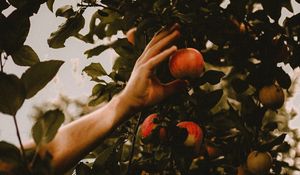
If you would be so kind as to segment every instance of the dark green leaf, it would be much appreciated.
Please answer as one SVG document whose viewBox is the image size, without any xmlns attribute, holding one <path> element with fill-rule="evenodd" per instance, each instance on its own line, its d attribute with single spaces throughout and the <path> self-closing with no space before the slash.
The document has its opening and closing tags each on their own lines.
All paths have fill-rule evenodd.
<svg viewBox="0 0 300 175">
<path fill-rule="evenodd" d="M 100 153 L 96 159 L 94 163 L 92 169 L 93 167 L 93 169 L 96 174 L 99 173 L 103 172 L 103 169 L 105 165 L 109 160 L 112 156 L 115 150 L 115 146 L 113 145 L 111 146 L 110 146 Z"/>
<path fill-rule="evenodd" d="M 22 66 L 31 66 L 39 62 L 40 61 L 38 56 L 35 52 L 30 46 L 24 45 L 19 49 L 15 51 L 11 54 L 13 60 L 15 64 Z"/>
<path fill-rule="evenodd" d="M 87 165 L 81 162 L 76 166 L 75 171 L 76 171 L 76 175 L 92 175 L 92 173 L 91 168 Z"/>
<path fill-rule="evenodd" d="M 58 30 L 52 33 L 48 39 L 48 45 L 53 48 L 60 48 L 65 47 L 64 43 L 69 37 L 77 35 L 80 30 L 84 27 L 85 20 L 82 14 L 78 13 L 77 14 L 68 18 L 66 22 L 59 26 Z"/>
<path fill-rule="evenodd" d="M 290 150 L 291 146 L 291 145 L 286 142 L 284 142 L 276 148 L 276 151 L 279 152 L 286 153 Z"/>
<path fill-rule="evenodd" d="M 100 63 L 91 63 L 91 64 L 83 69 L 84 72 L 92 78 L 96 78 L 100 76 L 107 75 L 106 71 L 104 69 Z"/>
<path fill-rule="evenodd" d="M 5 161 L 11 162 L 12 161 L 17 161 L 17 162 L 21 161 L 21 154 L 19 149 L 15 146 L 11 144 L 4 141 L 0 141 L 0 160 Z"/>
<path fill-rule="evenodd" d="M 95 106 L 100 104 L 104 102 L 109 100 L 110 94 L 109 92 L 103 94 L 102 95 L 97 97 L 97 98 L 91 100 L 88 105 L 91 106 Z"/>
<path fill-rule="evenodd" d="M 205 72 L 202 78 L 204 81 L 209 83 L 213 85 L 218 84 L 221 80 L 221 79 L 225 74 L 223 72 L 214 70 L 209 70 Z"/>
<path fill-rule="evenodd" d="M 110 15 L 106 12 L 102 10 L 98 10 L 97 13 L 101 16 L 106 17 Z"/>
<path fill-rule="evenodd" d="M 9 5 L 6 1 L 7 0 L 3 0 L 1 1 L 0 2 L 0 12 L 1 12 L 10 6 Z"/>
<path fill-rule="evenodd" d="M 133 47 L 128 41 L 126 38 L 122 38 L 124 39 L 119 39 L 115 42 L 113 43 L 111 47 L 115 50 L 117 54 L 124 58 L 129 58 L 133 59 L 137 56 L 135 51 Z"/>
<path fill-rule="evenodd" d="M 57 15 L 55 16 L 60 16 L 62 17 L 69 18 L 77 13 L 74 11 L 72 6 L 70 5 L 66 5 L 64 6 L 63 6 L 57 9 L 55 14 Z"/>
<path fill-rule="evenodd" d="M 237 78 L 236 78 L 231 81 L 232 87 L 237 93 L 242 93 L 247 90 L 249 86 L 248 82 L 247 82 L 244 80 Z"/>
<path fill-rule="evenodd" d="M 97 96 L 101 95 L 106 86 L 102 84 L 97 84 L 93 87 L 92 92 L 92 96 Z"/>
<path fill-rule="evenodd" d="M 42 62 L 37 63 L 28 69 L 23 74 L 21 78 L 25 86 L 26 92 L 26 97 L 27 99 L 32 97 L 39 91 L 44 87 L 45 87 L 50 80 L 54 77 L 59 69 L 63 63 L 63 61 L 57 60 L 52 60 L 48 61 Z"/>
<path fill-rule="evenodd" d="M 219 89 L 214 91 L 208 93 L 208 94 L 205 95 L 204 100 L 205 98 L 204 105 L 207 109 L 211 109 L 212 108 L 219 102 L 223 95 L 223 89 Z"/>
<path fill-rule="evenodd" d="M 9 75 L 2 73 L 0 73 L 0 112 L 2 112 L 6 114 L 15 115 L 18 110 L 22 105 L 25 99 L 25 94 L 26 96 L 25 89 L 23 83 L 19 78 L 14 75 Z"/>
<path fill-rule="evenodd" d="M 53 5 L 55 0 L 47 0 L 47 6 L 49 10 L 53 12 Z"/>
<path fill-rule="evenodd" d="M 283 7 L 287 8 L 289 11 L 293 13 L 293 8 L 290 0 L 286 1 L 282 1 L 282 3 Z"/>
<path fill-rule="evenodd" d="M 292 81 L 291 83 L 291 79 L 290 77 L 282 68 L 278 68 L 277 70 L 276 68 L 276 78 L 278 83 L 281 87 L 285 89 L 289 89 L 291 85 Z"/>
<path fill-rule="evenodd" d="M 259 149 L 259 151 L 268 151 L 270 150 L 275 146 L 282 144 L 284 142 L 286 135 L 287 134 L 282 134 L 273 140 L 260 146 Z"/>
<path fill-rule="evenodd" d="M 22 46 L 26 39 L 29 31 L 30 25 L 30 21 L 28 16 L 21 11 L 17 10 L 16 10 L 10 14 L 3 22 L 1 25 L 0 30 L 0 48 L 2 48 L 9 54 L 15 50 L 19 49 Z"/>
<path fill-rule="evenodd" d="M 28 2 L 24 0 L 8 0 L 9 3 L 13 6 L 17 8 L 20 8 L 26 5 Z"/>
<path fill-rule="evenodd" d="M 32 128 L 32 135 L 35 142 L 38 145 L 42 143 L 47 143 L 51 141 L 53 139 L 57 132 L 60 127 L 64 121 L 64 114 L 59 110 L 49 110 L 51 111 L 47 111 L 44 115 L 39 118 Z"/>
<path fill-rule="evenodd" d="M 104 45 L 100 45 L 96 47 L 86 51 L 83 53 L 87 55 L 87 58 L 89 58 L 93 56 L 96 56 L 100 54 L 104 51 L 110 47 L 105 45 Z"/>
<path fill-rule="evenodd" d="M 278 128 L 278 123 L 276 122 L 271 122 L 267 123 L 264 127 L 264 130 L 271 131 L 272 131 Z"/>
</svg>

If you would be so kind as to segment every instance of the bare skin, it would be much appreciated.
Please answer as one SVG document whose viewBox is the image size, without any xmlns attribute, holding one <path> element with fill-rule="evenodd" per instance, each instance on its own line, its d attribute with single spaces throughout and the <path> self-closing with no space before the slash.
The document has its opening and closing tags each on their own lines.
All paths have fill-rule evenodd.
<svg viewBox="0 0 300 175">
<path fill-rule="evenodd" d="M 167 84 L 162 84 L 153 73 L 155 67 L 177 50 L 177 46 L 170 46 L 172 42 L 179 37 L 178 25 L 174 25 L 171 29 L 161 31 L 154 36 L 138 59 L 135 65 L 127 85 L 123 91 L 119 94 L 114 96 L 112 100 L 99 109 L 61 128 L 53 140 L 43 148 L 43 152 L 48 151 L 53 156 L 52 163 L 54 169 L 56 173 L 63 173 L 72 167 L 89 152 L 97 146 L 103 139 L 107 135 L 117 126 L 123 121 L 129 118 L 130 115 L 144 108 L 155 104 L 159 102 L 185 86 L 185 82 L 181 80 L 176 80 Z M 34 142 L 26 144 L 26 148 L 30 148 L 34 147 Z"/>
</svg>

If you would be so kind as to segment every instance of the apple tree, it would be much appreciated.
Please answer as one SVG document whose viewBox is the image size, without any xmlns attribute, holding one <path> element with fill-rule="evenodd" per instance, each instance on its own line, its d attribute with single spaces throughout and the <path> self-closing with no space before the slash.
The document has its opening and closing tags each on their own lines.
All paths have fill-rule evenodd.
<svg viewBox="0 0 300 175">
<path fill-rule="evenodd" d="M 178 58 L 176 65 L 167 60 L 158 67 L 155 72 L 161 82 L 166 83 L 178 78 L 186 80 L 187 88 L 157 105 L 145 109 L 120 125 L 95 151 L 86 157 L 96 159 L 91 163 L 79 162 L 75 169 L 76 174 L 84 175 L 103 174 L 111 175 L 118 174 L 214 174 L 285 174 L 298 169 L 295 165 L 287 163 L 282 157 L 288 153 L 292 146 L 285 139 L 288 132 L 283 132 L 279 121 L 274 119 L 284 110 L 284 103 L 289 92 L 293 90 L 293 79 L 277 64 L 284 63 L 295 69 L 300 66 L 300 15 L 296 14 L 281 21 L 281 10 L 285 8 L 290 11 L 294 11 L 290 0 L 234 0 L 228 1 L 214 0 L 81 0 L 76 7 L 66 5 L 57 9 L 55 14 L 66 19 L 48 38 L 49 47 L 58 49 L 64 47 L 67 38 L 74 37 L 87 43 L 96 43 L 96 41 L 119 36 L 120 32 L 127 33 L 127 37 L 118 37 L 109 43 L 97 45 L 85 52 L 87 58 L 98 56 L 109 48 L 118 53 L 111 72 L 106 72 L 100 63 L 93 62 L 82 70 L 95 82 L 89 105 L 97 105 L 109 100 L 125 87 L 135 62 L 149 41 L 156 32 L 172 26 L 176 23 L 180 25 L 181 36 L 175 43 L 184 54 L 173 55 Z M 0 15 L 1 30 L 0 41 L 1 60 L 0 99 L 0 111 L 13 116 L 16 125 L 16 113 L 24 100 L 32 97 L 50 81 L 61 65 L 61 61 L 53 60 L 41 62 L 31 47 L 24 44 L 30 25 L 30 16 L 37 12 L 40 5 L 46 2 L 42 0 L 22 1 L 16 0 L 0 1 L 0 11 L 11 5 L 17 9 L 8 16 Z M 17 147 L 2 141 L 0 147 L 0 160 L 5 160 L 19 169 L 18 174 L 52 174 L 45 159 L 42 164 L 35 149 L 29 160 L 25 155 L 25 150 L 18 151 Z M 60 110 L 52 110 L 45 113 L 33 127 L 33 136 L 37 145 L 45 144 L 53 138 L 64 117 Z M 16 65 L 28 66 L 28 70 L 19 78 L 15 75 L 4 73 L 3 67 L 5 59 L 12 59 Z M 89 33 L 81 33 L 87 19 L 82 16 L 89 7 L 95 11 L 89 21 Z M 47 5 L 52 11 L 54 0 L 48 0 Z M 286 112 L 286 121 L 291 117 Z M 32 167 L 28 169 L 28 162 Z"/>
<path fill-rule="evenodd" d="M 282 7 L 293 13 L 291 1 L 266 1 L 254 0 L 230 1 L 214 0 L 210 1 L 194 0 L 151 0 L 147 1 L 139 0 L 121 0 L 105 1 L 82 0 L 78 5 L 81 9 L 90 8 L 96 9 L 90 21 L 90 29 L 88 33 L 77 35 L 79 39 L 89 43 L 117 35 L 120 30 L 128 37 L 120 37 L 108 44 L 100 44 L 86 51 L 87 58 L 97 56 L 107 49 L 112 48 L 118 55 L 115 61 L 112 72 L 106 73 L 99 63 L 92 63 L 83 70 L 95 83 L 91 97 L 90 105 L 96 105 L 108 100 L 125 86 L 135 62 L 149 41 L 156 32 L 165 28 L 169 28 L 176 23 L 180 25 L 181 36 L 175 43 L 181 51 L 196 50 L 200 52 L 200 56 L 191 53 L 179 54 L 177 63 L 172 64 L 170 59 L 161 64 L 155 71 L 161 82 L 167 83 L 177 78 L 185 79 L 189 84 L 186 90 L 178 93 L 159 104 L 146 109 L 118 128 L 104 144 L 100 146 L 99 154 L 92 166 L 81 163 L 77 166 L 77 172 L 89 174 L 104 172 L 108 174 L 284 174 L 293 170 L 298 170 L 296 166 L 288 164 L 280 157 L 288 152 L 291 146 L 285 139 L 286 133 L 280 131 L 279 122 L 274 119 L 277 114 L 270 116 L 270 112 L 283 110 L 287 95 L 292 89 L 292 81 L 290 77 L 278 64 L 283 63 L 295 68 L 300 65 L 299 40 L 299 13 L 280 21 Z M 50 47 L 63 46 L 64 40 L 59 39 L 64 26 L 50 36 L 48 40 Z M 204 64 L 198 64 L 196 59 L 190 59 L 189 56 L 203 58 Z M 196 75 L 188 76 L 195 68 L 201 71 L 195 70 Z M 109 81 L 102 80 L 103 76 L 110 77 Z M 286 121 L 290 115 L 286 113 Z"/>
</svg>

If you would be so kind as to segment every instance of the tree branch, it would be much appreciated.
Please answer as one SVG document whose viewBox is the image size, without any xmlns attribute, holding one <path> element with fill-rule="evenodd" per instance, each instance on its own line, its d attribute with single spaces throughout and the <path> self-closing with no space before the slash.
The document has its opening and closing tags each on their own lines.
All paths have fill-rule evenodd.
<svg viewBox="0 0 300 175">
<path fill-rule="evenodd" d="M 21 151 L 22 156 L 26 164 L 25 150 L 23 145 L 22 142 L 19 129 L 18 125 L 15 114 L 13 117 L 15 126 L 18 139 L 20 145 Z"/>
</svg>

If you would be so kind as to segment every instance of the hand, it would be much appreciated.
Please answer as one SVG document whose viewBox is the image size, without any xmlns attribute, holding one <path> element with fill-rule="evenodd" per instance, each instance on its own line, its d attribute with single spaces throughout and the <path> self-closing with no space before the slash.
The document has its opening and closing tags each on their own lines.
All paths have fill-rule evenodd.
<svg viewBox="0 0 300 175">
<path fill-rule="evenodd" d="M 124 97 L 125 102 L 131 107 L 136 110 L 140 109 L 144 107 L 153 105 L 161 101 L 175 92 L 179 90 L 184 88 L 186 84 L 183 80 L 175 80 L 171 82 L 166 84 L 162 84 L 154 74 L 153 72 L 156 66 L 164 60 L 177 50 L 177 47 L 173 45 L 174 46 L 169 47 L 172 41 L 176 39 L 180 36 L 180 32 L 178 30 L 178 24 L 176 24 L 168 30 L 163 30 L 156 34 L 148 44 L 143 52 L 136 62 L 134 67 L 130 78 L 127 85 L 120 95 Z"/>
</svg>

